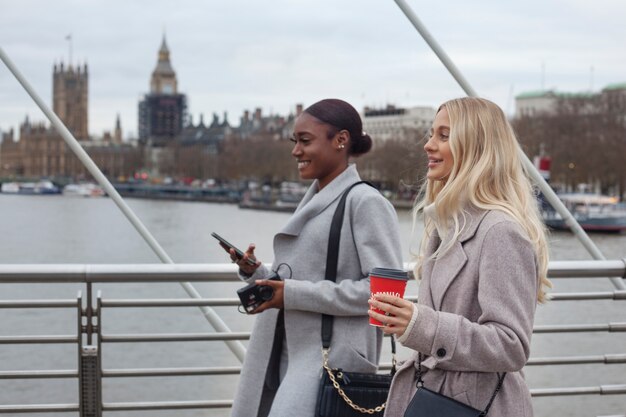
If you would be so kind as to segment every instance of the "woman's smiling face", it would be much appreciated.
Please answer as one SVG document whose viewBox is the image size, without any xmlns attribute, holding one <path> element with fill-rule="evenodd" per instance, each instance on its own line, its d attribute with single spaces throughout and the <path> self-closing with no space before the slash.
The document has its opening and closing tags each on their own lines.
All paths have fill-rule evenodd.
<svg viewBox="0 0 626 417">
<path fill-rule="evenodd" d="M 333 127 L 321 122 L 317 119 L 305 112 L 296 119 L 292 140 L 295 144 L 291 154 L 297 161 L 299 174 L 302 179 L 319 179 L 320 190 L 329 183 L 347 167 L 347 149 L 349 145 L 345 140 L 346 131 L 338 131 L 329 139 L 329 130 L 332 134 Z"/>
<path fill-rule="evenodd" d="M 427 142 L 424 146 L 428 159 L 428 168 L 427 177 L 429 180 L 442 181 L 446 181 L 452 171 L 454 165 L 454 161 L 449 141 L 450 131 L 450 122 L 448 113 L 445 107 L 441 107 L 435 118 L 430 132 L 430 136 Z"/>
</svg>

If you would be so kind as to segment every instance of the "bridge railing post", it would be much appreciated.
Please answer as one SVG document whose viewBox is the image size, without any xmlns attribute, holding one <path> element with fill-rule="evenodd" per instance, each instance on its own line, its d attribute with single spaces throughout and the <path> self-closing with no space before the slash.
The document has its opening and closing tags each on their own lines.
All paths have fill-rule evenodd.
<svg viewBox="0 0 626 417">
<path fill-rule="evenodd" d="M 82 308 L 82 302 L 79 302 L 78 327 L 79 332 L 78 337 L 79 360 L 78 365 L 79 413 L 80 417 L 102 417 L 102 370 L 100 344 L 100 312 L 99 307 L 94 310 L 91 291 L 91 283 L 87 283 L 86 309 Z M 94 332 L 98 342 L 93 343 Z M 79 301 L 83 300 L 79 292 Z M 98 318 L 98 322 L 94 324 L 95 318 Z M 87 319 L 83 324 L 83 318 Z"/>
</svg>

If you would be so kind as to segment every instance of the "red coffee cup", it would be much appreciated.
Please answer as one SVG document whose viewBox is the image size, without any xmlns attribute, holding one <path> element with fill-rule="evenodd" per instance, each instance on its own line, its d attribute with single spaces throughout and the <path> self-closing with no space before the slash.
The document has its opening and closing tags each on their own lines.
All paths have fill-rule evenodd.
<svg viewBox="0 0 626 417">
<path fill-rule="evenodd" d="M 402 270 L 387 268 L 373 268 L 370 273 L 370 296 L 372 299 L 375 294 L 386 294 L 395 296 L 401 298 L 403 298 L 408 279 L 408 275 L 406 271 Z M 369 324 L 378 327 L 382 327 L 383 323 L 371 317 L 369 319 Z M 378 309 L 373 308 L 371 310 L 380 314 L 385 314 L 384 312 Z"/>
</svg>

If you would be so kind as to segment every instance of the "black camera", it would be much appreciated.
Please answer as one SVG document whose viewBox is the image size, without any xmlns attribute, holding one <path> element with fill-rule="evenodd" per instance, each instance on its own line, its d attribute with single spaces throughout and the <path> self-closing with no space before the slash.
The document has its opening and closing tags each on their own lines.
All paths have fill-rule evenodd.
<svg viewBox="0 0 626 417">
<path fill-rule="evenodd" d="M 270 286 L 261 286 L 254 283 L 252 283 L 238 290 L 237 293 L 241 301 L 243 307 L 246 312 L 249 313 L 253 311 L 264 302 L 271 300 L 274 294 L 274 289 Z M 273 273 L 267 280 L 281 280 L 277 273 Z"/>
</svg>

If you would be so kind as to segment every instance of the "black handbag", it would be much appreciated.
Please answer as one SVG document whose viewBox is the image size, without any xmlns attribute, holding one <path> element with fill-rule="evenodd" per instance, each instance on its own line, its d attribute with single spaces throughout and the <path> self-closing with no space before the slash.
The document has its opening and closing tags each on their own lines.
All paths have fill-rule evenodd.
<svg viewBox="0 0 626 417">
<path fill-rule="evenodd" d="M 323 371 L 320 381 L 315 417 L 358 417 L 367 414 L 374 416 L 382 417 L 392 378 L 396 371 L 395 348 L 395 340 L 391 337 L 392 354 L 393 356 L 391 373 L 387 375 L 350 372 L 336 368 L 331 368 L 328 363 L 328 353 L 332 336 L 333 316 L 322 315 L 322 337 Z M 353 184 L 345 190 L 333 215 L 328 246 L 325 279 L 332 281 L 336 281 L 340 233 L 344 216 L 345 202 L 349 192 L 354 186 L 366 182 L 362 181 Z"/>
<path fill-rule="evenodd" d="M 409 404 L 404 414 L 404 417 L 481 417 L 486 416 L 497 394 L 501 388 L 506 373 L 498 375 L 499 379 L 495 390 L 491 397 L 487 407 L 482 411 L 443 395 L 432 391 L 424 387 L 421 369 L 422 355 L 420 352 L 418 356 L 419 364 L 417 371 L 417 390 L 413 398 Z"/>
</svg>

